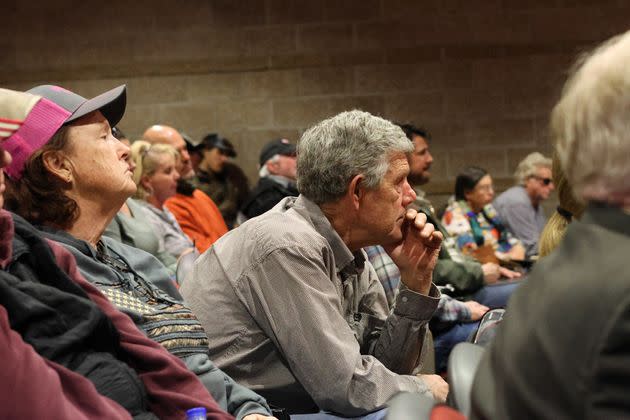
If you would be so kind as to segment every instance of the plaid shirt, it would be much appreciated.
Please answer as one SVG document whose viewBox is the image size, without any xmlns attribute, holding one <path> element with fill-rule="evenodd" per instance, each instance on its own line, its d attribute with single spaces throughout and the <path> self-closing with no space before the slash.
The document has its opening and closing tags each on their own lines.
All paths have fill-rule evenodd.
<svg viewBox="0 0 630 420">
<path fill-rule="evenodd" d="M 363 248 L 376 272 L 377 276 L 385 291 L 388 303 L 391 307 L 395 301 L 396 294 L 397 294 L 401 276 L 398 268 L 391 258 L 386 252 L 382 246 L 378 245 Z M 464 303 L 442 293 L 436 312 L 432 315 L 439 320 L 445 322 L 471 320 L 471 312 Z"/>
</svg>

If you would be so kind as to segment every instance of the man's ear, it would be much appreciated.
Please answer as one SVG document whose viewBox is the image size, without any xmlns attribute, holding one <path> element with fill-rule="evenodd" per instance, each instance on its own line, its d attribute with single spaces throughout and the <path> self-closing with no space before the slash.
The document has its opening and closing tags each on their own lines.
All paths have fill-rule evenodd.
<svg viewBox="0 0 630 420">
<path fill-rule="evenodd" d="M 364 184 L 365 178 L 363 174 L 358 174 L 353 177 L 349 184 L 347 193 L 349 197 L 353 207 L 356 211 L 360 206 L 362 201 L 365 195 L 365 189 Z"/>
<path fill-rule="evenodd" d="M 64 154 L 60 151 L 46 151 L 42 156 L 42 160 L 45 167 L 53 176 L 55 176 L 64 182 L 70 183 L 72 180 L 72 164 Z"/>
</svg>

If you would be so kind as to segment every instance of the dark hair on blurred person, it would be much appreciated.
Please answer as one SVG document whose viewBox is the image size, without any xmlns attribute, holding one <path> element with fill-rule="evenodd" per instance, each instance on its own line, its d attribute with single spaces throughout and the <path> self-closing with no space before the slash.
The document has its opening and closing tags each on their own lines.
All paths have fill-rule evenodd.
<svg viewBox="0 0 630 420">
<path fill-rule="evenodd" d="M 489 173 L 485 169 L 478 167 L 474 166 L 470 166 L 461 171 L 457 176 L 455 182 L 455 196 L 456 200 L 466 200 L 465 194 L 473 190 L 481 179 Z"/>
<path fill-rule="evenodd" d="M 431 140 L 431 135 L 427 130 L 422 127 L 418 127 L 411 124 L 407 124 L 395 123 L 397 125 L 402 129 L 406 136 L 409 140 L 413 140 L 414 135 L 422 137 L 427 141 Z"/>
</svg>

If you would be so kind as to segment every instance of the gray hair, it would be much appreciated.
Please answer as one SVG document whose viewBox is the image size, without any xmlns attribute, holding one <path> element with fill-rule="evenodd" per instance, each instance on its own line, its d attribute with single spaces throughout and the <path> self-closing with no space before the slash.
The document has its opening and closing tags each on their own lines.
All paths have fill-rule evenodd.
<svg viewBox="0 0 630 420">
<path fill-rule="evenodd" d="M 362 173 L 365 177 L 366 188 L 377 188 L 387 171 L 391 154 L 396 153 L 412 153 L 413 145 L 407 138 L 401 128 L 384 119 L 359 110 L 354 110 L 342 113 L 323 121 L 308 129 L 302 136 L 297 146 L 297 183 L 300 193 L 317 204 L 321 204 L 337 200 L 346 193 L 350 180 L 357 175 Z"/>
<path fill-rule="evenodd" d="M 514 175 L 517 185 L 524 185 L 526 181 L 529 177 L 537 175 L 537 170 L 542 167 L 552 169 L 552 160 L 537 152 L 533 152 L 526 156 L 518 165 Z"/>
<path fill-rule="evenodd" d="M 272 174 L 268 170 L 267 164 L 269 161 L 273 162 L 277 162 L 279 159 L 279 155 L 277 154 L 275 155 L 274 155 L 269 159 L 260 167 L 259 172 L 259 177 L 262 178 L 267 177 Z"/>
<path fill-rule="evenodd" d="M 578 60 L 574 71 L 564 86 L 561 98 L 554 108 L 551 117 L 551 132 L 561 164 L 577 198 L 589 201 L 593 200 L 618 202 L 620 197 L 630 197 L 630 121 L 630 30 L 605 42 L 590 54 Z"/>
</svg>

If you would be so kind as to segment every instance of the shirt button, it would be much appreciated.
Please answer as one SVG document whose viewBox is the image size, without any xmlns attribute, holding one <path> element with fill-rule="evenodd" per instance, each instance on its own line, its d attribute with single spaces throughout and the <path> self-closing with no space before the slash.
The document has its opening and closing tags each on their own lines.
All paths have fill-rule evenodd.
<svg viewBox="0 0 630 420">
<path fill-rule="evenodd" d="M 402 302 L 405 303 L 408 301 L 408 298 L 405 296 L 402 297 Z"/>
</svg>

